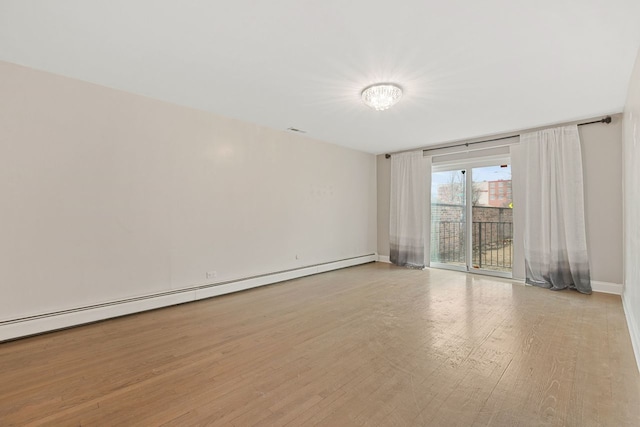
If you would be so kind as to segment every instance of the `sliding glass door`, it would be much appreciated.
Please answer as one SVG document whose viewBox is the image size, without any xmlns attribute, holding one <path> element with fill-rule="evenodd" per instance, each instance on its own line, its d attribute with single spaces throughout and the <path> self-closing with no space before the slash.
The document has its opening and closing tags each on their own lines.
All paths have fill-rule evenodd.
<svg viewBox="0 0 640 427">
<path fill-rule="evenodd" d="M 494 158 L 447 165 L 434 165 L 432 174 L 430 259 L 432 267 L 453 269 L 507 277 L 511 277 L 513 246 L 513 210 L 511 176 L 511 166 L 508 158 Z"/>
<path fill-rule="evenodd" d="M 472 248 L 472 269 L 511 274 L 513 247 L 513 207 L 511 177 L 511 166 L 507 164 L 471 168 L 473 192 L 471 244 Z"/>
<path fill-rule="evenodd" d="M 431 237 L 430 241 L 431 253 L 431 265 L 461 270 L 467 270 L 467 182 L 465 169 L 458 168 L 432 172 L 431 205 Z"/>
</svg>

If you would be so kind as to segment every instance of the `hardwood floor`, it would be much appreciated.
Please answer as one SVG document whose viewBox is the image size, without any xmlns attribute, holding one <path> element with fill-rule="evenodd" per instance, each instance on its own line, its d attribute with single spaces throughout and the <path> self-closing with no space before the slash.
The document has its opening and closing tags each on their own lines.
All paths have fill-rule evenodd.
<svg viewBox="0 0 640 427">
<path fill-rule="evenodd" d="M 137 426 L 174 425 L 346 426 L 355 425 L 408 426 L 491 425 L 640 426 L 640 382 L 619 296 L 600 294 L 587 296 L 571 291 L 556 292 L 514 284 L 509 281 L 440 270 L 417 271 L 376 263 L 304 278 L 249 291 L 130 316 L 7 343 L 0 344 L 0 425 L 102 425 Z"/>
</svg>

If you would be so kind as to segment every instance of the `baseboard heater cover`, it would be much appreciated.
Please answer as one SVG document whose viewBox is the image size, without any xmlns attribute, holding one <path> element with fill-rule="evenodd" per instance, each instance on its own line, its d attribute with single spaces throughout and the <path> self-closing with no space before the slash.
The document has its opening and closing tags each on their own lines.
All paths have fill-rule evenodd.
<svg viewBox="0 0 640 427">
<path fill-rule="evenodd" d="M 230 281 L 125 299 L 110 302 L 4 321 L 0 322 L 0 342 L 6 341 L 112 318 L 208 298 L 321 273 L 376 261 L 377 254 L 369 254 L 320 264 L 238 279 Z"/>
</svg>

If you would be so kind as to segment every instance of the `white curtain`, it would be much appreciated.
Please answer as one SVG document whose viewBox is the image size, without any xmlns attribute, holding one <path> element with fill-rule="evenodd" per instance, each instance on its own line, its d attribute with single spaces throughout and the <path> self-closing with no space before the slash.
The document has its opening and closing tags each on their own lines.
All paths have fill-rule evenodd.
<svg viewBox="0 0 640 427">
<path fill-rule="evenodd" d="M 526 277 L 526 283 L 556 290 L 568 288 L 572 288 L 587 294 L 591 293 L 590 275 L 585 230 L 582 161 L 579 136 L 577 126 L 573 125 L 534 132 L 521 135 L 521 141 L 526 157 L 526 211 L 524 244 Z"/>
<path fill-rule="evenodd" d="M 415 268 L 423 268 L 425 264 L 426 208 L 426 182 L 428 166 L 422 151 L 394 154 L 391 158 L 390 220 L 390 260 L 393 264 Z"/>
</svg>

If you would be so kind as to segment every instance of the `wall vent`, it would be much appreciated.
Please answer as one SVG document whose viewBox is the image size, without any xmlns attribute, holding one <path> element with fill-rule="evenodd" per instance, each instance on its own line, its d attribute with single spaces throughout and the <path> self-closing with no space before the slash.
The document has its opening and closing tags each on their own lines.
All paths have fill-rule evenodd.
<svg viewBox="0 0 640 427">
<path fill-rule="evenodd" d="M 288 131 L 299 133 L 306 133 L 306 131 L 296 128 L 292 127 L 291 127 L 287 128 Z"/>
</svg>

